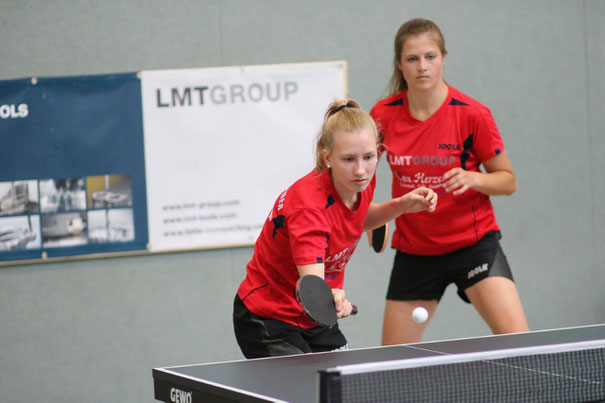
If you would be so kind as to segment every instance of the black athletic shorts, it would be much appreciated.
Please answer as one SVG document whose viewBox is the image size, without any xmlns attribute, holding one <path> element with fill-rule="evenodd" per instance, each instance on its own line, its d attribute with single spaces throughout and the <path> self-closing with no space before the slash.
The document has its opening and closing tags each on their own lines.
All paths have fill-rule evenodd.
<svg viewBox="0 0 605 403">
<path fill-rule="evenodd" d="M 501 237 L 500 232 L 493 231 L 485 234 L 481 240 L 475 244 L 450 253 L 439 255 L 412 255 L 397 250 L 386 297 L 389 300 L 440 300 L 449 284 L 454 283 L 458 286 L 458 294 L 465 302 L 471 303 L 463 290 L 488 277 L 495 276 L 505 277 L 513 280 L 512 274 L 506 258 L 500 246 L 499 240 Z"/>
<path fill-rule="evenodd" d="M 246 358 L 254 358 L 289 355 L 316 352 L 322 352 L 348 349 L 347 340 L 339 329 L 337 324 L 330 328 L 321 326 L 310 329 L 306 329 L 277 320 L 263 318 L 249 311 L 237 294 L 234 301 L 233 320 L 235 335 L 241 350 Z"/>
</svg>

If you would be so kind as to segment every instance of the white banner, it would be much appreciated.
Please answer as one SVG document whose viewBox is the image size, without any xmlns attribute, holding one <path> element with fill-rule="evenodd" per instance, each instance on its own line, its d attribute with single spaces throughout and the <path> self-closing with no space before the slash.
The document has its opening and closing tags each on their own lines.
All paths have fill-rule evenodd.
<svg viewBox="0 0 605 403">
<path fill-rule="evenodd" d="M 153 251 L 245 245 L 253 244 L 277 196 L 295 180 L 309 172 L 314 166 L 314 139 L 320 128 L 325 110 L 331 101 L 346 97 L 346 61 L 335 62 L 154 71 L 142 71 L 142 91 L 149 235 L 149 249 Z"/>
</svg>

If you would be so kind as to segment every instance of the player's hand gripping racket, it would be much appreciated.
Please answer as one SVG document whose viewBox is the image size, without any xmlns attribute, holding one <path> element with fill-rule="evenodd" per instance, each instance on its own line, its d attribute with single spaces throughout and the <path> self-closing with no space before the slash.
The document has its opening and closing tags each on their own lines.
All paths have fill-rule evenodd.
<svg viewBox="0 0 605 403">
<path fill-rule="evenodd" d="M 389 230 L 389 224 L 388 222 L 383 225 L 370 231 L 367 231 L 370 246 L 374 249 L 374 251 L 378 253 L 382 253 L 385 249 L 388 242 Z"/>
<path fill-rule="evenodd" d="M 331 288 L 321 277 L 314 275 L 304 275 L 297 280 L 296 289 L 296 297 L 304 312 L 309 319 L 320 325 L 331 327 L 337 323 L 337 313 L 334 301 L 334 297 Z M 353 304 L 353 310 L 350 315 L 355 315 L 358 309 Z"/>
</svg>

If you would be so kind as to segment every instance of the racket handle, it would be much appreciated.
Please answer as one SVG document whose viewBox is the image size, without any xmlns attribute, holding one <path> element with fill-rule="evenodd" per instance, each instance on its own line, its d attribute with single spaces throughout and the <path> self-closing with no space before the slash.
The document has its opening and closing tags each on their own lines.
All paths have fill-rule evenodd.
<svg viewBox="0 0 605 403">
<path fill-rule="evenodd" d="M 358 312 L 357 306 L 356 305 L 352 305 L 352 310 L 350 315 L 356 315 Z"/>
</svg>

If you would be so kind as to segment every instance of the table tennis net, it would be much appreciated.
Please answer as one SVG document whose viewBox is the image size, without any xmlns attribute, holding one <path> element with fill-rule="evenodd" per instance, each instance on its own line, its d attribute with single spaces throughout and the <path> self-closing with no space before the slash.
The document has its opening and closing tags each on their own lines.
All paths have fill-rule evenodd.
<svg viewBox="0 0 605 403">
<path fill-rule="evenodd" d="M 605 401 L 605 339 L 587 342 L 569 343 L 548 346 L 530 347 L 474 353 L 447 355 L 335 367 L 320 372 L 320 402 L 567 402 Z"/>
</svg>

